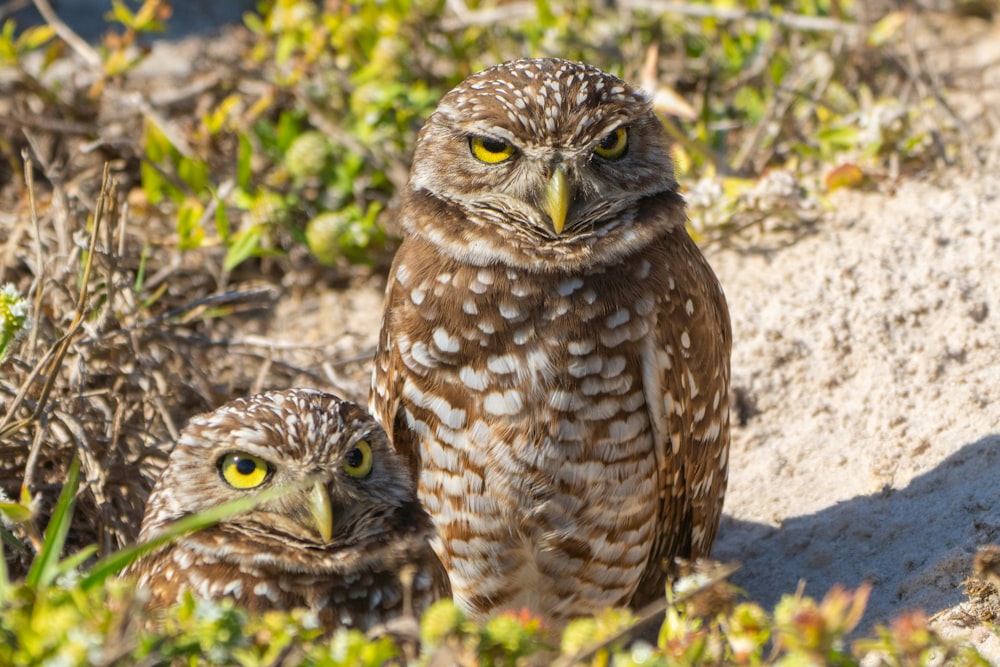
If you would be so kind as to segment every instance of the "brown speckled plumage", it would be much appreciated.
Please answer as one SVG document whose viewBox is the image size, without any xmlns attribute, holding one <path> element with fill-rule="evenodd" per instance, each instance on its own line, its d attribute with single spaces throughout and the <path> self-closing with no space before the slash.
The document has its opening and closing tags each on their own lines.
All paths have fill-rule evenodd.
<svg viewBox="0 0 1000 667">
<path fill-rule="evenodd" d="M 409 610 L 404 610 L 404 585 L 399 576 L 404 567 L 412 572 L 412 600 L 415 614 L 448 592 L 447 576 L 427 543 L 432 531 L 430 520 L 416 499 L 415 487 L 401 459 L 390 447 L 383 430 L 359 407 L 328 394 L 310 390 L 273 391 L 232 402 L 211 413 L 193 418 L 183 432 L 149 498 L 140 536 L 144 542 L 179 518 L 264 489 L 318 479 L 329 500 L 330 535 L 324 539 L 309 509 L 317 491 L 310 486 L 180 539 L 134 563 L 122 576 L 133 577 L 151 593 L 150 606 L 158 609 L 178 602 L 186 589 L 209 600 L 230 597 L 251 610 L 310 608 L 327 630 L 343 626 L 367 629 Z M 222 478 L 221 460 L 232 451 L 266 460 L 271 470 L 265 482 L 248 491 L 233 487 Z M 343 461 L 364 441 L 372 452 L 371 472 L 359 479 L 346 474 Z"/>
<path fill-rule="evenodd" d="M 726 485 L 729 441 L 728 391 L 731 332 L 724 294 L 709 265 L 686 232 L 684 204 L 674 177 L 668 140 L 646 97 L 614 77 L 582 64 L 550 59 L 508 62 L 472 76 L 447 95 L 420 133 L 400 219 L 406 234 L 390 275 L 370 406 L 419 480 L 419 492 L 438 529 L 434 546 L 449 573 L 456 600 L 475 614 L 526 606 L 554 624 L 611 605 L 639 606 L 662 595 L 666 569 L 672 558 L 707 556 L 715 539 Z M 564 221 L 555 203 L 562 196 L 566 205 Z"/>
</svg>

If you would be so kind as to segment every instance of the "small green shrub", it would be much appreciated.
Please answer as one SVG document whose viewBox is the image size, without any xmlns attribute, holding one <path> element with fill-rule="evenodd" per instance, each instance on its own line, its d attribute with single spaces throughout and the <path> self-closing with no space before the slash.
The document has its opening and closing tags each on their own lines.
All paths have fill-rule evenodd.
<svg viewBox="0 0 1000 667">
<path fill-rule="evenodd" d="M 188 597 L 155 620 L 144 612 L 141 593 L 115 576 L 133 558 L 178 534 L 205 526 L 262 499 L 242 499 L 185 519 L 157 541 L 116 552 L 89 566 L 84 564 L 96 551 L 89 547 L 65 558 L 60 557 L 70 526 L 80 470 L 79 460 L 74 462 L 29 573 L 23 581 L 11 582 L 0 569 L 0 664 L 108 665 L 113 664 L 195 664 L 370 666 L 407 663 L 406 653 L 388 637 L 370 639 L 356 631 L 340 631 L 326 637 L 315 616 L 303 610 L 250 614 L 227 601 L 211 602 Z M 888 628 L 878 628 L 878 639 L 857 641 L 850 651 L 846 637 L 860 622 L 870 589 L 867 585 L 852 593 L 836 586 L 819 604 L 801 595 L 785 596 L 770 615 L 754 603 L 733 603 L 733 589 L 725 580 L 732 568 L 717 568 L 714 573 L 696 573 L 680 578 L 667 591 L 665 614 L 655 646 L 643 640 L 642 628 L 649 623 L 627 610 L 610 609 L 594 617 L 572 620 L 557 642 L 538 618 L 526 612 L 507 612 L 474 624 L 449 600 L 437 602 L 424 615 L 420 629 L 421 653 L 411 659 L 430 664 L 512 666 L 541 658 L 556 665 L 633 666 L 758 665 L 859 665 L 861 656 L 873 651 L 885 665 L 925 664 L 932 654 L 945 656 L 957 665 L 987 665 L 974 649 L 941 640 L 919 613 L 899 618 Z M 13 503 L 2 503 L 0 511 L 7 521 L 30 522 L 34 513 L 18 511 Z"/>
<path fill-rule="evenodd" d="M 800 0 L 698 3 L 662 13 L 595 2 L 556 7 L 540 1 L 500 19 L 486 5 L 457 14 L 442 0 L 357 0 L 334 4 L 303 0 L 267 0 L 244 20 L 254 37 L 240 56 L 246 71 L 235 71 L 197 122 L 178 124 L 144 111 L 140 186 L 150 206 L 175 220 L 177 246 L 181 251 L 217 243 L 227 248 L 223 269 L 231 271 L 252 257 L 279 255 L 304 244 L 326 265 L 373 261 L 395 231 L 393 218 L 418 129 L 444 93 L 470 73 L 500 61 L 525 56 L 558 56 L 590 62 L 647 88 L 675 144 L 678 173 L 685 191 L 707 181 L 723 184 L 716 208 L 700 217 L 693 230 L 702 237 L 734 233 L 758 217 L 810 218 L 782 202 L 776 209 L 745 206 L 746 191 L 771 170 L 781 169 L 803 183 L 807 202 L 836 187 L 862 187 L 904 166 L 959 158 L 963 130 L 939 95 L 917 100 L 898 96 L 906 75 L 898 66 L 907 14 L 893 11 L 871 27 L 852 23 L 852 4 L 830 0 Z M 32 95 L 71 114 L 86 115 L 131 94 L 128 76 L 148 53 L 138 44 L 143 36 L 162 30 L 171 13 L 167 0 L 147 0 L 135 10 L 116 0 L 108 17 L 116 26 L 96 53 L 102 76 L 67 106 L 65 90 L 43 82 L 23 64 L 28 53 L 47 48 L 42 70 L 65 55 L 63 44 L 47 26 L 20 32 L 8 20 L 0 34 L 0 61 L 20 69 Z M 311 220 L 317 226 L 349 231 L 330 234 L 307 231 Z M 813 175 L 835 167 L 839 172 L 823 182 Z"/>
<path fill-rule="evenodd" d="M 28 316 L 28 305 L 26 300 L 12 284 L 4 284 L 0 289 L 0 363 L 2 361 L 10 344 L 24 333 L 29 323 Z"/>
</svg>

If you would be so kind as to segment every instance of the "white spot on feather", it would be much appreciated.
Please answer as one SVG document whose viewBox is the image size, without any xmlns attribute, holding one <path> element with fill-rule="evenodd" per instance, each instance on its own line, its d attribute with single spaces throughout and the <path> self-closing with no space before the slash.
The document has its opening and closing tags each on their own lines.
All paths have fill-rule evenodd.
<svg viewBox="0 0 1000 667">
<path fill-rule="evenodd" d="M 509 355 L 491 356 L 487 361 L 487 368 L 492 372 L 498 374 L 508 374 L 517 371 L 517 363 L 513 356 Z"/>
<path fill-rule="evenodd" d="M 578 378 L 583 377 L 601 372 L 603 365 L 603 359 L 597 355 L 592 355 L 583 359 L 571 359 L 568 364 L 567 369 L 572 376 Z"/>
<path fill-rule="evenodd" d="M 512 389 L 502 392 L 493 392 L 487 395 L 484 404 L 484 408 L 487 413 L 499 416 L 514 415 L 519 413 L 523 407 L 523 402 L 521 394 L 519 391 Z"/>
<path fill-rule="evenodd" d="M 557 288 L 558 293 L 562 296 L 568 296 L 583 285 L 583 281 L 579 277 L 575 277 L 559 284 Z"/>
<path fill-rule="evenodd" d="M 487 371 L 474 371 L 469 365 L 461 368 L 459 375 L 460 379 L 466 387 L 475 391 L 481 391 L 488 386 L 489 375 Z"/>
<path fill-rule="evenodd" d="M 453 408 L 444 398 L 427 394 L 419 390 L 415 384 L 408 382 L 403 387 L 403 396 L 415 406 L 428 410 L 434 413 L 441 423 L 453 429 L 462 428 L 466 422 L 466 414 L 465 410 Z"/>
<path fill-rule="evenodd" d="M 633 304 L 633 308 L 639 316 L 646 316 L 653 310 L 654 304 L 654 300 L 652 296 L 647 295 L 637 301 Z"/>
<path fill-rule="evenodd" d="M 520 309 L 515 306 L 504 304 L 499 305 L 499 312 L 504 319 L 511 320 L 519 318 L 522 313 Z"/>
<path fill-rule="evenodd" d="M 438 327 L 433 331 L 433 339 L 436 347 L 443 352 L 448 353 L 457 353 L 460 348 L 460 344 L 458 340 L 450 335 L 445 329 Z"/>
<path fill-rule="evenodd" d="M 631 316 L 629 310 L 624 308 L 619 310 L 605 320 L 605 325 L 609 328 L 613 329 L 628 322 Z"/>
<path fill-rule="evenodd" d="M 410 272 L 405 264 L 399 264 L 396 268 L 396 272 L 395 277 L 396 281 L 400 283 L 404 288 L 408 285 L 410 278 Z"/>
<path fill-rule="evenodd" d="M 556 390 L 550 395 L 548 403 L 554 409 L 564 411 L 577 411 L 584 407 L 585 403 L 577 394 L 560 390 Z"/>
</svg>

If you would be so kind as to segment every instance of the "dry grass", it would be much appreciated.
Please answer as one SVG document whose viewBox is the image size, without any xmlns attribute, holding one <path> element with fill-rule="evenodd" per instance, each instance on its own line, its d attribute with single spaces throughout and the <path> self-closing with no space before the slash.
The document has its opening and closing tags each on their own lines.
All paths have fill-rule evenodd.
<svg viewBox="0 0 1000 667">
<path fill-rule="evenodd" d="M 133 110 L 101 129 L 101 150 L 89 150 L 85 135 L 72 131 L 80 110 L 55 104 L 42 116 L 30 114 L 15 86 L 10 97 L 1 102 L 0 144 L 7 159 L 0 170 L 0 284 L 12 283 L 31 303 L 31 327 L 0 362 L 0 492 L 17 499 L 25 486 L 37 501 L 34 524 L 11 529 L 22 545 L 4 545 L 12 577 L 25 573 L 75 453 L 83 460 L 83 480 L 68 551 L 96 543 L 103 555 L 132 541 L 137 533 L 145 499 L 179 429 L 193 415 L 260 388 L 304 384 L 337 389 L 320 366 L 327 352 L 318 345 L 282 345 L 266 338 L 266 328 L 285 285 L 307 284 L 319 278 L 314 262 L 297 262 L 295 257 L 249 262 L 232 276 L 221 271 L 225 248 L 207 245 L 184 253 L 178 251 L 173 221 L 129 201 L 135 183 L 135 134 L 142 121 L 142 110 Z M 328 271 L 323 278 L 346 283 L 350 279 Z M 175 109 L 179 115 L 190 113 L 193 102 Z"/>
</svg>

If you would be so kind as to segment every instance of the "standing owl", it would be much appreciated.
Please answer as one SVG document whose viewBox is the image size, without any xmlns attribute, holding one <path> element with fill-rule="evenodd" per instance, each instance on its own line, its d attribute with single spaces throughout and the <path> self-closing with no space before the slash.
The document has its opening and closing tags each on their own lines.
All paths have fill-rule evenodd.
<svg viewBox="0 0 1000 667">
<path fill-rule="evenodd" d="M 179 602 L 186 590 L 206 599 L 229 597 L 253 611 L 305 607 L 314 611 L 327 631 L 343 626 L 364 630 L 406 612 L 404 598 L 411 594 L 416 614 L 450 591 L 446 574 L 428 542 L 433 525 L 417 500 L 415 487 L 403 460 L 392 450 L 382 429 L 359 406 L 311 389 L 270 392 L 232 402 L 211 413 L 193 418 L 184 430 L 149 498 L 139 538 L 146 541 L 178 519 L 266 489 L 296 485 L 300 488 L 205 529 L 187 535 L 137 561 L 124 572 L 150 592 L 150 608 L 157 609 Z M 404 568 L 414 573 L 409 588 L 399 577 Z"/>
<path fill-rule="evenodd" d="M 725 298 L 716 276 L 685 230 L 685 208 L 673 172 L 668 139 L 646 96 L 613 76 L 581 63 L 545 59 L 510 61 L 474 75 L 445 96 L 420 133 L 400 214 L 405 236 L 390 273 L 370 406 L 419 481 L 419 495 L 437 527 L 434 547 L 449 574 L 456 600 L 474 615 L 525 606 L 557 626 L 567 619 L 613 605 L 639 606 L 663 596 L 666 573 L 674 558 L 706 556 L 715 540 L 726 486 L 729 441 L 728 392 L 731 331 Z"/>
</svg>

